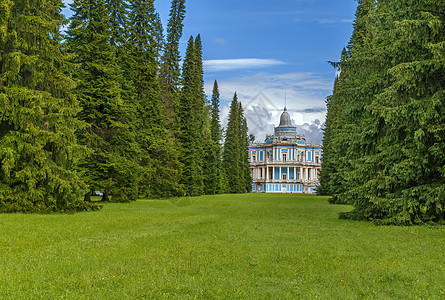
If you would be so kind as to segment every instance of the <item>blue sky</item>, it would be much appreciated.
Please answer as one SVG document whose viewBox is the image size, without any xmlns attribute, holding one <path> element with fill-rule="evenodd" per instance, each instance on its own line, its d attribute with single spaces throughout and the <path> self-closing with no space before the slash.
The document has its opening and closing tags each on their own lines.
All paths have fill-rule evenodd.
<svg viewBox="0 0 445 300">
<path fill-rule="evenodd" d="M 337 61 L 343 47 L 347 44 L 352 32 L 352 24 L 357 3 L 353 0 L 227 0 L 223 1 L 207 0 L 186 0 L 187 11 L 184 23 L 184 33 L 181 43 L 181 54 L 184 55 L 187 40 L 192 35 L 202 34 L 203 46 L 205 92 L 210 96 L 214 79 L 218 81 L 221 94 L 221 116 L 224 125 L 226 122 L 229 103 L 236 91 L 245 108 L 250 131 L 256 136 L 258 141 L 262 141 L 267 133 L 272 133 L 273 127 L 278 125 L 280 113 L 286 102 L 293 121 L 300 132 L 305 134 L 308 141 L 319 142 L 322 138 L 320 129 L 325 119 L 325 98 L 331 93 L 336 71 L 326 61 Z M 165 27 L 167 23 L 171 0 L 155 0 L 155 4 Z M 66 8 L 65 12 L 68 17 L 70 13 Z M 73 0 L 64 0 L 67 4 Z"/>
</svg>

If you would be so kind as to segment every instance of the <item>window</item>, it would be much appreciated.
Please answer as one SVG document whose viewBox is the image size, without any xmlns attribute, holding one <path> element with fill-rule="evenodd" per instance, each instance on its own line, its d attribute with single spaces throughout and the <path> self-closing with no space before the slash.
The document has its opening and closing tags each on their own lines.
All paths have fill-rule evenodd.
<svg viewBox="0 0 445 300">
<path fill-rule="evenodd" d="M 317 155 L 315 158 L 315 163 L 319 163 L 319 158 Z"/>
<path fill-rule="evenodd" d="M 282 179 L 285 180 L 287 179 L 287 174 L 282 174 Z"/>
<path fill-rule="evenodd" d="M 287 154 L 283 154 L 283 161 L 286 162 L 287 160 Z"/>
<path fill-rule="evenodd" d="M 252 156 L 252 161 L 255 162 L 256 162 L 256 156 Z"/>
</svg>

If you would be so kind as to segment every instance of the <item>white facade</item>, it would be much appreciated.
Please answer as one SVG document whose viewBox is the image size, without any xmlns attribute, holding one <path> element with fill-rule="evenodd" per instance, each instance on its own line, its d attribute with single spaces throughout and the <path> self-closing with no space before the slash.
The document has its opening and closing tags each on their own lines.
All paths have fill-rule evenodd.
<svg viewBox="0 0 445 300">
<path fill-rule="evenodd" d="M 252 192 L 280 193 L 315 193 L 316 189 L 319 184 L 319 172 L 321 168 L 322 152 L 322 145 L 307 143 L 304 136 L 296 133 L 296 127 L 292 126 L 290 117 L 285 107 L 280 119 L 280 125 L 275 128 L 275 134 L 266 136 L 265 143 L 251 143 L 249 147 L 249 156 L 251 168 L 251 173 L 253 181 Z"/>
</svg>

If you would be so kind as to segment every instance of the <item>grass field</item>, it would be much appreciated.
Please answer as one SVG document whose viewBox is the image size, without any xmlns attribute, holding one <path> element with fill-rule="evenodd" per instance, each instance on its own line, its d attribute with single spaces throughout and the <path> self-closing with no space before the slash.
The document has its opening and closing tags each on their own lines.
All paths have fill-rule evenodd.
<svg viewBox="0 0 445 300">
<path fill-rule="evenodd" d="M 0 215 L 0 299 L 153 299 L 164 298 L 241 299 L 445 299 L 445 227 L 377 227 L 369 223 L 340 220 L 336 217 L 340 211 L 347 211 L 350 207 L 329 205 L 324 197 L 300 195 L 247 194 L 151 201 L 143 200 L 128 204 L 106 204 L 102 211 L 67 215 L 36 215 L 6 214 Z"/>
</svg>

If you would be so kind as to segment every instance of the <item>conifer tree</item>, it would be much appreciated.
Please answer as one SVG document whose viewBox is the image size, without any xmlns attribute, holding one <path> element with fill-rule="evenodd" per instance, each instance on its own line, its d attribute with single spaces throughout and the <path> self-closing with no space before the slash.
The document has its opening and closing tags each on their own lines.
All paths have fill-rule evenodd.
<svg viewBox="0 0 445 300">
<path fill-rule="evenodd" d="M 127 28 L 127 2 L 123 0 L 106 0 L 106 7 L 108 12 L 109 18 L 108 17 L 109 22 L 108 26 L 110 30 L 110 42 L 111 46 L 115 48 L 118 57 L 123 54 L 119 52 L 122 52 L 127 34 L 126 26 Z M 134 2 L 132 0 L 130 3 Z"/>
<path fill-rule="evenodd" d="M 183 28 L 183 23 L 185 16 L 185 0 L 172 0 L 169 20 L 167 26 L 167 37 L 164 45 L 160 75 L 162 95 L 163 112 L 166 118 L 169 129 L 175 129 L 178 121 L 176 118 L 180 95 L 181 74 L 180 67 L 181 56 L 179 50 L 179 42 L 182 36 Z"/>
<path fill-rule="evenodd" d="M 347 75 L 341 89 L 332 96 L 341 102 L 342 112 L 338 118 L 342 128 L 330 137 L 337 144 L 343 144 L 346 148 L 345 158 L 336 167 L 344 181 L 343 189 L 334 189 L 335 196 L 354 205 L 354 210 L 341 216 L 356 219 L 374 220 L 378 224 L 407 225 L 431 221 L 442 222 L 444 218 L 444 200 L 445 183 L 443 170 L 444 162 L 443 112 L 444 108 L 444 59 L 443 55 L 444 27 L 443 1 L 378 1 L 376 6 L 372 1 L 361 1 L 360 5 L 370 4 L 361 18 L 366 20 L 366 30 L 354 32 L 347 61 L 340 67 Z"/>
<path fill-rule="evenodd" d="M 93 209 L 97 206 L 83 202 L 82 197 L 86 187 L 75 170 L 78 159 L 84 154 L 84 149 L 77 144 L 75 132 L 85 125 L 74 117 L 79 109 L 78 104 L 70 91 L 73 82 L 64 73 L 66 54 L 62 51 L 60 29 L 64 21 L 61 11 L 62 1 L 43 2 L 27 1 L 0 1 L 0 158 L 0 212 L 63 212 Z"/>
<path fill-rule="evenodd" d="M 342 113 L 348 109 L 347 102 L 343 101 L 346 98 L 343 92 L 346 87 L 348 71 L 346 66 L 348 58 L 348 52 L 344 47 L 339 65 L 340 72 L 335 81 L 333 95 L 327 98 L 326 102 L 327 106 L 327 111 L 323 142 L 323 155 L 322 168 L 320 174 L 320 185 L 317 190 L 317 193 L 323 195 L 333 195 L 329 200 L 330 203 L 345 204 L 345 200 L 337 196 L 345 186 L 345 181 L 343 177 L 342 166 L 347 162 L 345 158 L 347 151 L 347 145 L 345 139 L 349 137 L 342 135 L 343 128 L 342 125 L 344 124 L 341 120 Z"/>
<path fill-rule="evenodd" d="M 181 182 L 184 186 L 187 194 L 195 196 L 203 194 L 203 168 L 204 142 L 210 135 L 210 131 L 205 134 L 206 122 L 206 117 L 205 98 L 203 90 L 203 84 L 201 43 L 198 35 L 195 41 L 191 36 L 188 42 L 183 68 L 183 86 L 178 109 L 178 139 L 181 149 L 181 161 L 184 167 Z"/>
<path fill-rule="evenodd" d="M 250 165 L 248 159 L 248 143 L 247 124 L 243 114 L 242 104 L 238 100 L 236 92 L 230 106 L 229 117 L 228 123 L 225 136 L 225 141 L 223 151 L 223 165 L 225 180 L 227 180 L 228 190 L 229 193 L 243 193 L 251 190 L 252 181 L 250 171 Z"/>
<path fill-rule="evenodd" d="M 134 105 L 137 112 L 136 133 L 136 138 L 141 150 L 140 164 L 142 168 L 143 175 L 141 185 L 145 187 L 148 197 L 164 197 L 174 195 L 178 193 L 179 170 L 177 154 L 172 141 L 168 135 L 163 117 L 161 113 L 159 82 L 157 76 L 158 67 L 157 54 L 157 36 L 156 27 L 157 17 L 152 0 L 133 0 L 130 7 L 129 22 L 129 36 L 127 46 L 128 50 L 127 57 L 128 62 L 127 71 L 128 77 L 132 78 L 135 91 Z"/>
<path fill-rule="evenodd" d="M 75 92 L 82 108 L 79 118 L 90 125 L 80 133 L 80 141 L 91 150 L 90 155 L 84 160 L 82 165 L 86 172 L 86 178 L 91 189 L 104 191 L 103 200 L 108 200 L 109 193 L 113 193 L 113 201 L 128 201 L 136 199 L 138 195 L 139 177 L 140 172 L 138 160 L 139 154 L 139 149 L 128 121 L 131 117 L 131 112 L 121 97 L 122 91 L 120 83 L 121 70 L 116 60 L 116 53 L 114 47 L 110 44 L 111 32 L 109 28 L 110 23 L 104 0 L 75 0 L 71 6 L 74 13 L 71 19 L 67 38 L 68 46 L 72 54 L 72 61 L 78 66 L 73 74 L 76 84 Z"/>
<path fill-rule="evenodd" d="M 244 110 L 240 101 L 238 110 L 240 123 L 240 138 L 239 142 L 241 146 L 241 151 L 239 161 L 239 165 L 242 175 L 242 192 L 252 192 L 252 180 L 250 167 L 249 156 L 249 142 L 251 138 L 248 134 L 248 130 L 247 121 L 244 115 Z"/>
<path fill-rule="evenodd" d="M 216 194 L 221 192 L 222 188 L 222 164 L 221 157 L 222 153 L 221 140 L 221 129 L 219 115 L 220 109 L 219 111 L 220 96 L 217 81 L 215 80 L 212 93 L 211 106 L 211 118 L 210 122 L 211 138 L 206 155 L 207 153 L 207 168 L 206 172 L 205 181 L 206 194 Z"/>
<path fill-rule="evenodd" d="M 165 47 L 163 62 L 163 71 L 162 76 L 165 81 L 167 86 L 171 88 L 178 88 L 180 84 L 180 65 L 179 65 L 181 58 L 179 51 L 179 42 L 182 36 L 183 26 L 183 21 L 185 17 L 185 0 L 172 0 L 170 15 L 167 27 L 167 37 Z"/>
<path fill-rule="evenodd" d="M 372 143 L 370 138 L 362 140 L 358 129 L 364 127 L 369 114 L 365 107 L 369 102 L 369 97 L 363 96 L 372 90 L 372 84 L 368 79 L 372 69 L 367 58 L 354 55 L 362 49 L 371 49 L 374 41 L 373 37 L 374 25 L 373 17 L 375 0 L 360 0 L 357 8 L 353 34 L 347 48 L 342 51 L 341 59 L 339 65 L 339 75 L 334 85 L 333 95 L 328 100 L 327 105 L 328 109 L 323 147 L 323 157 L 322 170 L 320 176 L 320 193 L 327 192 L 333 196 L 329 201 L 333 203 L 347 203 L 350 198 L 339 195 L 346 191 L 350 190 L 352 184 L 357 182 L 356 174 L 349 177 L 349 171 L 357 170 L 353 163 L 363 155 L 362 151 L 363 147 L 369 147 Z M 354 88 L 361 85 L 362 89 Z"/>
</svg>

